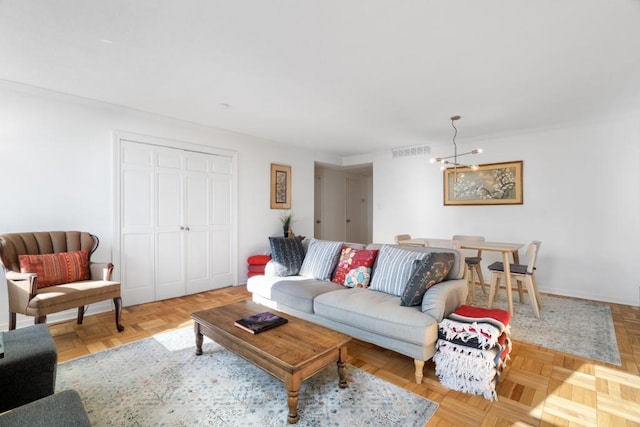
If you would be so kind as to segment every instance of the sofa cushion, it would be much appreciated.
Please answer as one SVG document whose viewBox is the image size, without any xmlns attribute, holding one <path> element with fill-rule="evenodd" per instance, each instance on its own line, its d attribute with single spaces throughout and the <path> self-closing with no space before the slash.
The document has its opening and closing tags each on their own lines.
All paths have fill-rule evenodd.
<svg viewBox="0 0 640 427">
<path fill-rule="evenodd" d="M 314 301 L 314 312 L 318 315 L 330 320 L 394 339 L 408 342 L 422 346 L 425 342 L 434 343 L 437 339 L 437 323 L 435 319 L 421 312 L 420 307 L 406 307 L 400 306 L 400 298 L 392 295 L 363 288 L 346 289 L 342 291 L 327 292 L 317 296 Z"/>
<path fill-rule="evenodd" d="M 68 283 L 86 280 L 90 280 L 89 257 L 88 250 L 35 255 L 19 255 L 19 259 L 20 269 L 22 273 L 35 273 L 37 276 L 37 287 L 41 288 Z"/>
<path fill-rule="evenodd" d="M 337 268 L 332 281 L 336 283 L 350 287 L 368 287 L 370 282 L 371 271 L 377 256 L 378 250 L 355 249 L 350 247 L 344 246 L 342 249 L 340 258 L 338 262 Z"/>
<path fill-rule="evenodd" d="M 433 252 L 428 254 L 424 259 L 413 262 L 417 264 L 407 284 L 401 297 L 401 305 L 406 306 L 414 306 L 421 305 L 424 295 L 432 286 L 443 281 L 446 277 L 452 267 L 454 260 L 454 254 Z"/>
<path fill-rule="evenodd" d="M 396 296 L 401 296 L 414 267 L 413 262 L 418 259 L 422 259 L 427 255 L 425 253 L 406 250 L 386 245 L 383 245 L 380 250 L 377 259 L 371 282 L 370 289 L 379 291 Z"/>
<path fill-rule="evenodd" d="M 339 242 L 311 239 L 306 253 L 300 269 L 299 275 L 305 277 L 314 278 L 320 280 L 329 280 L 338 260 L 343 243 Z"/>
<path fill-rule="evenodd" d="M 269 237 L 272 259 L 270 263 L 274 266 L 274 274 L 278 276 L 292 276 L 298 274 L 304 257 L 304 250 L 300 237 L 291 238 L 277 237 Z"/>
<path fill-rule="evenodd" d="M 333 291 L 343 291 L 347 293 L 351 290 L 329 281 L 322 281 L 315 279 L 309 279 L 301 281 L 293 281 L 283 280 L 273 285 L 271 289 L 271 300 L 276 302 L 280 305 L 285 305 L 307 313 L 314 313 L 314 299 L 322 294 Z"/>
</svg>

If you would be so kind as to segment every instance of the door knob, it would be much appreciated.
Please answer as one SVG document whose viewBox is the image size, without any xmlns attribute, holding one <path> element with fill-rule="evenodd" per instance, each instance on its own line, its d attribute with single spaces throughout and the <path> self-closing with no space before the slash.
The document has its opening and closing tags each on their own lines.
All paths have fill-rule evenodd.
<svg viewBox="0 0 640 427">
<path fill-rule="evenodd" d="M 346 222 L 349 223 L 350 223 L 350 219 L 347 219 Z"/>
</svg>

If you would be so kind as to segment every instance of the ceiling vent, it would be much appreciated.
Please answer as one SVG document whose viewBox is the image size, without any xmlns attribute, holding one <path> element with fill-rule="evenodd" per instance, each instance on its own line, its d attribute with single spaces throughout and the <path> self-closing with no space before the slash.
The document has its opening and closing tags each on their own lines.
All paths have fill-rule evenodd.
<svg viewBox="0 0 640 427">
<path fill-rule="evenodd" d="M 400 158 L 419 155 L 430 155 L 431 151 L 430 147 L 426 145 L 418 145 L 416 146 L 404 147 L 392 149 L 392 158 L 397 159 L 395 158 Z"/>
</svg>

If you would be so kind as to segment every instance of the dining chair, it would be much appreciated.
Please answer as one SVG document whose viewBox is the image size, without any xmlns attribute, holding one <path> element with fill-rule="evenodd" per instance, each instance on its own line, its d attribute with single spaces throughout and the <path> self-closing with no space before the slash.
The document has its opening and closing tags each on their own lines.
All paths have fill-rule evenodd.
<svg viewBox="0 0 640 427">
<path fill-rule="evenodd" d="M 476 283 L 474 279 L 474 273 L 477 277 L 483 291 L 486 295 L 486 285 L 484 281 L 481 264 L 482 257 L 482 250 L 477 250 L 476 256 L 465 257 L 465 262 L 467 270 L 466 278 L 471 294 L 471 298 L 475 301 L 476 296 L 475 293 L 475 289 Z M 485 242 L 485 236 L 469 235 L 455 235 L 451 238 L 454 243 L 471 242 Z"/>
<path fill-rule="evenodd" d="M 406 234 L 395 235 L 395 243 L 399 245 L 414 246 L 425 246 L 424 244 L 420 243 L 413 243 L 401 242 L 403 241 L 410 240 L 412 235 Z"/>
<path fill-rule="evenodd" d="M 522 283 L 526 284 L 527 290 L 532 308 L 536 318 L 540 318 L 541 300 L 535 276 L 535 272 L 538 253 L 541 245 L 541 241 L 532 241 L 527 247 L 526 251 L 527 261 L 527 265 L 515 264 L 510 264 L 510 271 L 511 279 L 516 281 L 518 289 L 520 303 L 524 302 Z M 500 281 L 505 278 L 504 266 L 502 262 L 495 262 L 488 266 L 492 273 L 492 276 L 488 300 L 488 308 L 491 308 L 497 290 L 500 285 Z M 507 298 L 509 306 L 509 312 L 513 315 L 512 289 L 507 288 Z"/>
</svg>

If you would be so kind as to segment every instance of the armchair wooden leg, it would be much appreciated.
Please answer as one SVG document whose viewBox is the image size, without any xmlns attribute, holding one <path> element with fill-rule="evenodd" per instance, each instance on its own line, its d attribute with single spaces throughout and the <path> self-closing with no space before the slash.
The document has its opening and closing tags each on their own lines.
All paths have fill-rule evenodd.
<svg viewBox="0 0 640 427">
<path fill-rule="evenodd" d="M 14 312 L 9 312 L 9 330 L 15 330 L 16 328 L 16 313 Z"/>
<path fill-rule="evenodd" d="M 116 327 L 118 331 L 119 332 L 123 332 L 125 328 L 121 325 L 121 312 L 122 304 L 121 297 L 117 297 L 113 299 L 115 307 L 115 317 Z"/>
<path fill-rule="evenodd" d="M 34 324 L 37 324 L 46 323 L 46 315 L 44 316 L 36 316 L 34 320 Z"/>
<path fill-rule="evenodd" d="M 77 320 L 77 324 L 81 324 L 83 323 L 84 313 L 84 306 L 80 306 L 79 308 L 78 306 Z"/>
</svg>

